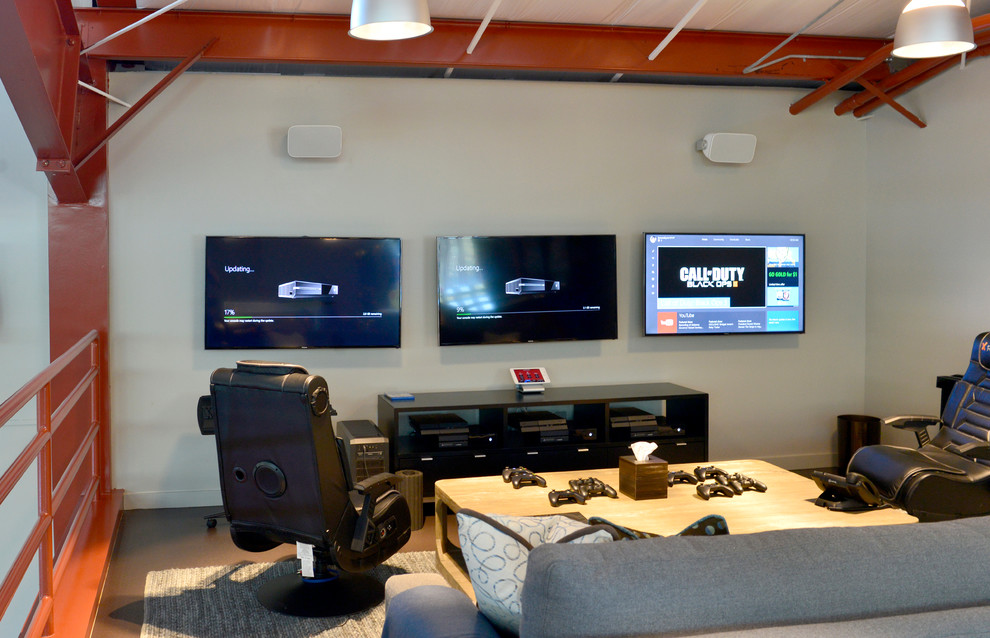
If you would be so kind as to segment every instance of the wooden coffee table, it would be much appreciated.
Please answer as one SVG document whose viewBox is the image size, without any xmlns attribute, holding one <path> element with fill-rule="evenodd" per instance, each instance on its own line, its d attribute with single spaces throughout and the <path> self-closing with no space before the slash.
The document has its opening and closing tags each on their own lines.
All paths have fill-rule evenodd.
<svg viewBox="0 0 990 638">
<path fill-rule="evenodd" d="M 569 489 L 568 481 L 593 476 L 618 490 L 619 484 L 618 468 L 540 473 L 547 481 L 547 487 L 529 486 L 515 489 L 500 476 L 493 476 L 438 480 L 435 485 L 435 527 L 439 570 L 451 584 L 473 597 L 473 590 L 459 549 L 447 535 L 456 531 L 456 520 L 451 515 L 464 508 L 486 513 L 521 516 L 579 512 L 586 517 L 599 516 L 621 526 L 666 536 L 676 534 L 705 515 L 717 514 L 725 517 L 731 535 L 781 529 L 817 527 L 843 527 L 914 523 L 918 519 L 899 509 L 884 509 L 852 513 L 831 511 L 813 504 L 821 492 L 813 480 L 763 461 L 753 460 L 734 460 L 708 463 L 731 473 L 739 473 L 763 482 L 769 489 L 764 493 L 749 491 L 731 498 L 713 497 L 707 501 L 698 496 L 695 485 L 679 484 L 669 487 L 667 499 L 633 500 L 620 492 L 617 499 L 601 496 L 592 498 L 584 505 L 570 503 L 555 507 L 549 505 L 548 491 Z M 692 471 L 699 463 L 669 465 L 671 470 Z"/>
</svg>

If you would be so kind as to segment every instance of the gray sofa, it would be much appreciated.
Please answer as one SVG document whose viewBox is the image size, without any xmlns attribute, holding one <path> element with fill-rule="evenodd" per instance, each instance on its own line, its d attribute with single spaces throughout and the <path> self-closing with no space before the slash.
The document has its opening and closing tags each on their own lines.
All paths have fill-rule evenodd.
<svg viewBox="0 0 990 638">
<path fill-rule="evenodd" d="M 522 592 L 520 636 L 524 638 L 556 638 L 713 635 L 736 637 L 798 636 L 803 638 L 865 636 L 988 636 L 990 629 L 990 516 L 933 523 L 868 527 L 801 529 L 715 537 L 683 536 L 579 545 L 542 545 L 532 549 Z M 418 586 L 396 593 L 388 602 L 383 638 L 499 636 L 467 596 L 447 586 Z"/>
</svg>

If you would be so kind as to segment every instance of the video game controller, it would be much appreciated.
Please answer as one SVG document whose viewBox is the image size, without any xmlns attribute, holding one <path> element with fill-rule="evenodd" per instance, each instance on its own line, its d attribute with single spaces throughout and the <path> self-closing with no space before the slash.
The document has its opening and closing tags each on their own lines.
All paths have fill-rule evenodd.
<svg viewBox="0 0 990 638">
<path fill-rule="evenodd" d="M 708 501 L 712 496 L 718 496 L 733 497 L 735 493 L 730 487 L 714 483 L 707 483 L 697 485 L 697 491 L 700 497 Z"/>
<path fill-rule="evenodd" d="M 528 471 L 513 474 L 510 480 L 515 490 L 524 486 L 537 485 L 540 487 L 546 487 L 546 480 L 542 477 Z"/>
<path fill-rule="evenodd" d="M 579 492 L 574 490 L 551 490 L 548 495 L 550 506 L 557 507 L 561 504 L 571 502 L 581 504 L 586 504 L 586 497 Z"/>
<path fill-rule="evenodd" d="M 530 470 L 524 467 L 506 467 L 502 472 L 502 477 L 504 482 L 510 482 L 513 474 L 520 473 L 530 473 Z"/>
<path fill-rule="evenodd" d="M 679 483 L 687 483 L 696 485 L 699 481 L 697 477 L 690 473 L 682 470 L 676 470 L 668 473 L 668 486 L 672 486 Z"/>
<path fill-rule="evenodd" d="M 586 479 L 574 479 L 569 481 L 570 489 L 578 492 L 587 499 L 587 497 L 604 495 L 613 498 L 618 498 L 617 492 L 610 486 L 604 483 L 598 478 L 591 477 Z"/>
<path fill-rule="evenodd" d="M 726 483 L 722 483 L 732 489 L 737 495 L 749 490 L 761 492 L 767 492 L 767 487 L 764 483 L 749 477 L 736 473 L 725 477 Z M 721 482 L 717 476 L 715 479 Z"/>
<path fill-rule="evenodd" d="M 722 477 L 729 474 L 724 470 L 715 466 L 709 465 L 711 466 L 699 466 L 694 469 L 694 473 L 698 481 L 702 482 L 710 478 L 716 478 L 721 475 Z"/>
</svg>

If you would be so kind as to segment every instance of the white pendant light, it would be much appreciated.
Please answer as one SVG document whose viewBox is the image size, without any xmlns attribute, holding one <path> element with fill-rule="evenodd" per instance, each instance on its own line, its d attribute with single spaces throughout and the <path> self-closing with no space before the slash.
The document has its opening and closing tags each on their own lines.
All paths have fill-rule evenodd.
<svg viewBox="0 0 990 638">
<path fill-rule="evenodd" d="M 380 41 L 408 39 L 425 35 L 433 31 L 430 18 L 427 0 L 353 0 L 349 34 L 355 38 Z"/>
<path fill-rule="evenodd" d="M 904 58 L 928 58 L 949 56 L 969 51 L 975 48 L 972 24 L 968 9 L 962 0 L 911 0 L 904 9 L 898 20 L 894 40 L 893 55 Z"/>
</svg>

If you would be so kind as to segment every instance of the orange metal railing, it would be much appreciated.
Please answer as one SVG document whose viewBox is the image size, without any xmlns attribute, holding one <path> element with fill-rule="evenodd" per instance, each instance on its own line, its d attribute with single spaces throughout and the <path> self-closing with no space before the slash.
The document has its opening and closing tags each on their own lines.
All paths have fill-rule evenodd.
<svg viewBox="0 0 990 638">
<path fill-rule="evenodd" d="M 0 505 L 4 502 L 32 465 L 37 462 L 38 484 L 38 516 L 27 539 L 0 585 L 0 617 L 4 616 L 34 557 L 38 555 L 39 575 L 39 590 L 33 607 L 26 621 L 24 635 L 28 637 L 47 636 L 55 632 L 54 613 L 55 597 L 85 521 L 96 498 L 110 492 L 109 446 L 102 420 L 100 345 L 98 332 L 93 330 L 0 405 L 0 429 L 34 398 L 37 405 L 37 433 L 0 477 Z M 88 396 L 88 423 L 72 455 L 58 477 L 53 476 L 52 445 L 53 436 L 76 405 Z M 59 385 L 75 379 L 71 375 L 81 377 L 53 411 L 52 383 L 58 378 Z M 54 522 L 68 508 L 64 540 L 56 547 Z M 84 360 L 81 356 L 87 351 L 89 355 L 88 367 L 77 373 Z"/>
</svg>

